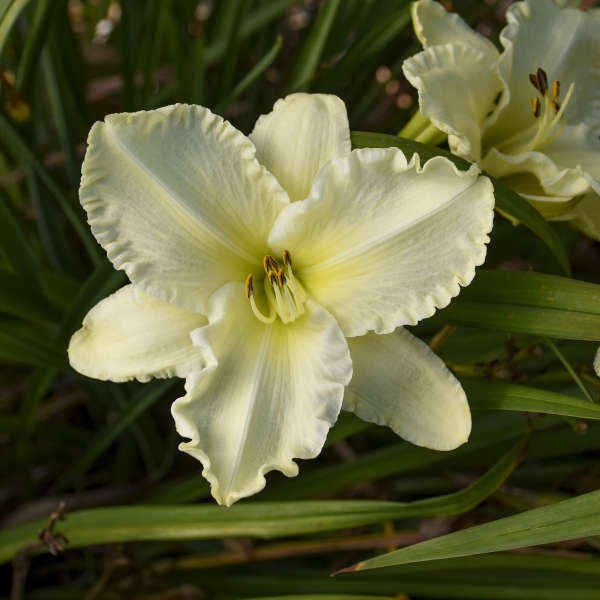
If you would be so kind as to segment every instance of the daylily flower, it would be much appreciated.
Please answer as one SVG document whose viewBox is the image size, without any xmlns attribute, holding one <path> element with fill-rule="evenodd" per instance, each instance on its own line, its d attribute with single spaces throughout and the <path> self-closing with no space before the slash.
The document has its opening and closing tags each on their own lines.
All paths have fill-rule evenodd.
<svg viewBox="0 0 600 600">
<path fill-rule="evenodd" d="M 460 172 L 445 158 L 434 158 L 421 167 L 417 155 L 409 163 L 399 149 L 351 149 L 345 104 L 336 96 L 295 94 L 277 102 L 272 113 L 260 118 L 249 138 L 205 107 L 177 105 L 146 112 L 110 115 L 91 129 L 79 195 L 93 232 L 116 268 L 125 270 L 132 283 L 95 305 L 71 340 L 69 355 L 73 368 L 88 376 L 115 381 L 176 376 L 186 378 L 186 394 L 171 407 L 178 432 L 189 440 L 179 448 L 201 461 L 217 502 L 228 505 L 265 487 L 265 474 L 275 468 L 292 477 L 299 471 L 293 459 L 316 457 L 342 406 L 367 420 L 388 425 L 406 440 L 435 449 L 453 449 L 467 440 L 471 425 L 469 409 L 461 385 L 423 342 L 399 327 L 419 321 L 445 305 L 473 278 L 475 267 L 483 262 L 493 217 L 492 185 L 475 167 Z"/>
<path fill-rule="evenodd" d="M 560 6 L 552 0 L 529 0 L 512 4 L 507 11 L 507 25 L 500 34 L 502 53 L 486 38 L 469 28 L 457 14 L 448 14 L 440 4 L 431 0 L 420 0 L 411 5 L 414 29 L 425 50 L 403 62 L 403 70 L 408 80 L 418 89 L 420 110 L 437 127 L 447 133 L 451 151 L 480 165 L 484 170 L 499 178 L 530 201 L 547 217 L 578 218 L 582 215 L 567 215 L 581 195 L 592 192 L 600 224 L 600 84 L 600 10 L 581 11 L 574 8 Z"/>
</svg>

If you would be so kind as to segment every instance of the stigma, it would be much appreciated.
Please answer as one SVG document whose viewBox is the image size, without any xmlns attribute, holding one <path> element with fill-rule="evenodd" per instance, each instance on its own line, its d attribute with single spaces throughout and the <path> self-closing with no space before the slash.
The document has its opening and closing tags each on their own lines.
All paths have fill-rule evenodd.
<svg viewBox="0 0 600 600">
<path fill-rule="evenodd" d="M 253 312 L 258 319 L 265 324 L 272 324 L 278 316 L 284 324 L 293 322 L 305 312 L 304 306 L 307 296 L 305 290 L 295 276 L 293 271 L 291 255 L 288 250 L 283 250 L 281 263 L 270 255 L 265 255 L 263 259 L 263 266 L 265 274 L 263 280 L 263 284 L 267 305 L 267 313 L 263 312 L 256 303 L 254 273 L 249 274 L 246 279 L 246 297 L 249 301 Z"/>
</svg>

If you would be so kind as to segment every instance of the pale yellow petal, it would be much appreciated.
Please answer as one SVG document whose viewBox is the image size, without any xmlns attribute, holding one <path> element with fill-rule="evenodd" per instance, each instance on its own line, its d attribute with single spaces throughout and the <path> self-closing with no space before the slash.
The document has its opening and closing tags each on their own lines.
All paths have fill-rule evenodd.
<svg viewBox="0 0 600 600">
<path fill-rule="evenodd" d="M 314 178 L 321 167 L 331 159 L 347 155 L 351 150 L 350 133 L 346 108 L 342 100 L 335 95 L 296 93 L 276 101 L 272 112 L 259 118 L 250 137 L 257 150 L 257 158 L 278 180 L 293 201 L 303 200 L 309 193 Z"/>
<path fill-rule="evenodd" d="M 364 420 L 389 427 L 403 438 L 415 444 L 437 450 L 452 450 L 467 441 L 471 428 L 471 417 L 466 397 L 461 385 L 444 364 L 442 360 L 432 352 L 426 344 L 401 327 L 393 333 L 386 335 L 369 334 L 348 340 L 353 363 L 353 377 L 346 391 L 343 408 L 353 412 Z"/>
<path fill-rule="evenodd" d="M 349 157 L 333 160 L 321 170 L 306 201 L 291 204 L 283 210 L 275 223 L 269 239 L 270 246 L 280 252 L 287 248 L 293 258 L 295 271 L 310 295 L 335 316 L 346 336 L 362 335 L 370 330 L 385 334 L 402 325 L 413 324 L 447 305 L 474 276 L 476 266 L 483 262 L 493 219 L 493 189 L 489 179 L 480 176 L 476 166 L 467 171 L 459 171 L 447 158 L 435 157 L 421 167 L 416 154 L 409 164 L 400 149 L 356 149 Z"/>
<path fill-rule="evenodd" d="M 82 328 L 73 334 L 68 350 L 70 364 L 77 371 L 89 377 L 119 382 L 135 379 L 146 381 L 152 378 L 185 377 L 193 372 L 202 370 L 206 364 L 205 351 L 192 345 L 190 333 L 207 322 L 205 316 L 188 312 L 147 294 L 132 285 L 127 285 L 103 300 L 90 310 L 84 319 Z"/>
<path fill-rule="evenodd" d="M 411 57 L 403 62 L 403 72 L 410 83 L 418 89 L 420 112 L 437 127 L 449 135 L 449 145 L 453 152 L 472 161 L 480 160 L 482 127 L 487 117 L 495 106 L 494 101 L 503 86 L 487 56 L 477 48 L 459 44 L 446 44 L 431 47 L 422 52 Z"/>
<path fill-rule="evenodd" d="M 271 325 L 265 325 L 255 318 L 246 299 L 242 285 L 228 284 L 216 292 L 209 301 L 209 325 L 192 333 L 194 344 L 213 352 L 212 363 L 204 373 L 191 375 L 186 382 L 186 395 L 174 403 L 172 410 L 178 432 L 191 441 L 180 444 L 180 449 L 201 461 L 204 467 L 203 474 L 210 483 L 212 494 L 219 503 L 228 506 L 239 499 L 257 493 L 265 486 L 265 473 L 275 469 L 289 476 L 297 475 L 298 467 L 293 458 L 309 459 L 318 455 L 331 425 L 335 422 L 342 404 L 344 387 L 352 375 L 351 361 L 346 341 L 335 320 L 327 311 L 309 300 L 303 317 L 285 326 L 278 319 Z"/>
<path fill-rule="evenodd" d="M 463 45 L 477 50 L 485 55 L 487 60 L 496 61 L 500 54 L 492 42 L 469 27 L 457 13 L 448 13 L 440 3 L 433 0 L 420 0 L 411 4 L 411 13 L 416 36 L 425 48 L 437 45 L 441 45 L 450 43 Z"/>
<path fill-rule="evenodd" d="M 268 231 L 277 214 L 288 201 L 287 196 L 273 177 L 256 160 L 254 147 L 250 140 L 218 116 L 199 106 L 175 105 L 151 111 L 110 115 L 101 123 L 96 123 L 89 134 L 87 151 L 83 167 L 80 197 L 93 232 L 116 268 L 125 270 L 131 281 L 153 295 L 192 311 L 202 312 L 208 296 L 226 281 L 243 279 L 253 264 L 260 264 Z"/>
</svg>

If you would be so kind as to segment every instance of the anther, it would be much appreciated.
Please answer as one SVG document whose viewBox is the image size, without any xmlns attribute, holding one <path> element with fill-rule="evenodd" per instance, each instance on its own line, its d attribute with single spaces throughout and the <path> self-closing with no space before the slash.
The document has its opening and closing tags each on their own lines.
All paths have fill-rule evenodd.
<svg viewBox="0 0 600 600">
<path fill-rule="evenodd" d="M 278 284 L 278 280 L 276 272 L 271 270 L 267 273 L 267 277 L 271 285 L 274 286 Z"/>
<path fill-rule="evenodd" d="M 253 279 L 253 275 L 251 272 L 247 277 L 245 282 L 246 298 L 248 299 L 253 295 L 254 291 Z"/>
<path fill-rule="evenodd" d="M 540 103 L 539 98 L 535 97 L 536 98 L 530 98 L 530 102 L 531 104 L 534 117 L 539 117 L 541 113 L 541 107 Z"/>
<path fill-rule="evenodd" d="M 540 88 L 538 80 L 535 74 L 529 74 L 529 79 L 534 88 L 538 91 L 540 91 Z"/>
<path fill-rule="evenodd" d="M 560 89 L 560 82 L 559 80 L 555 80 L 553 83 L 553 99 L 555 100 L 559 97 Z"/>
<path fill-rule="evenodd" d="M 539 90 L 542 96 L 544 96 L 548 88 L 548 83 L 547 76 L 545 72 L 542 68 L 538 67 L 536 74 L 537 76 L 537 80 L 539 84 Z"/>
<path fill-rule="evenodd" d="M 283 287 L 287 281 L 282 269 L 280 269 L 277 273 L 277 279 L 280 287 Z"/>
<path fill-rule="evenodd" d="M 551 104 L 556 114 L 557 113 L 558 113 L 560 109 L 560 105 L 558 101 L 557 100 L 553 100 L 552 99 Z"/>
<path fill-rule="evenodd" d="M 277 262 L 273 257 L 269 255 L 265 255 L 263 259 L 263 265 L 266 273 L 270 272 L 268 271 L 273 271 L 277 272 L 280 268 L 278 263 Z"/>
<path fill-rule="evenodd" d="M 291 256 L 288 250 L 284 250 L 282 254 L 282 256 L 283 262 L 285 266 L 292 266 L 292 261 Z"/>
</svg>

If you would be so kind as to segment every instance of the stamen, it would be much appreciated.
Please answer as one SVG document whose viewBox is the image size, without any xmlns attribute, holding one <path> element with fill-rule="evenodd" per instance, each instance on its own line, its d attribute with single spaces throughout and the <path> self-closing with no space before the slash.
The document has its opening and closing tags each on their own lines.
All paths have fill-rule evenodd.
<svg viewBox="0 0 600 600">
<path fill-rule="evenodd" d="M 534 88 L 538 91 L 540 91 L 540 88 L 538 80 L 535 74 L 529 74 L 529 79 Z"/>
<path fill-rule="evenodd" d="M 256 303 L 254 295 L 254 290 L 253 275 L 251 272 L 246 279 L 246 298 L 249 299 L 252 310 L 255 316 L 262 322 L 266 324 L 271 324 L 275 321 L 276 313 L 272 306 L 270 304 L 270 311 L 268 315 L 265 315 L 258 307 Z"/>
<path fill-rule="evenodd" d="M 539 66 L 536 73 L 537 77 L 537 80 L 539 84 L 539 90 L 542 96 L 544 96 L 548 88 L 548 83 L 547 76 L 544 70 Z"/>
<path fill-rule="evenodd" d="M 277 273 L 277 278 L 279 286 L 282 287 L 284 286 L 286 282 L 286 278 L 284 274 L 282 269 L 280 269 Z"/>
<path fill-rule="evenodd" d="M 560 91 L 560 81 L 556 79 L 553 83 L 553 98 L 554 100 L 558 99 Z"/>
<path fill-rule="evenodd" d="M 253 279 L 253 275 L 251 272 L 247 277 L 245 282 L 246 298 L 248 299 L 252 296 L 254 292 Z"/>
<path fill-rule="evenodd" d="M 557 113 L 558 113 L 560 109 L 560 105 L 557 100 L 553 100 L 552 99 L 551 104 L 556 114 Z"/>
<path fill-rule="evenodd" d="M 292 265 L 292 261 L 291 256 L 288 250 L 284 250 L 282 254 L 282 257 L 284 265 L 287 266 L 291 267 Z"/>
<path fill-rule="evenodd" d="M 280 268 L 279 264 L 278 263 L 273 257 L 269 255 L 265 255 L 263 259 L 263 265 L 266 273 L 270 272 L 268 271 L 273 271 L 277 272 Z"/>
<path fill-rule="evenodd" d="M 541 111 L 541 107 L 540 102 L 538 97 L 534 97 L 536 98 L 530 98 L 530 102 L 531 104 L 534 117 L 538 118 L 540 115 Z"/>
</svg>

